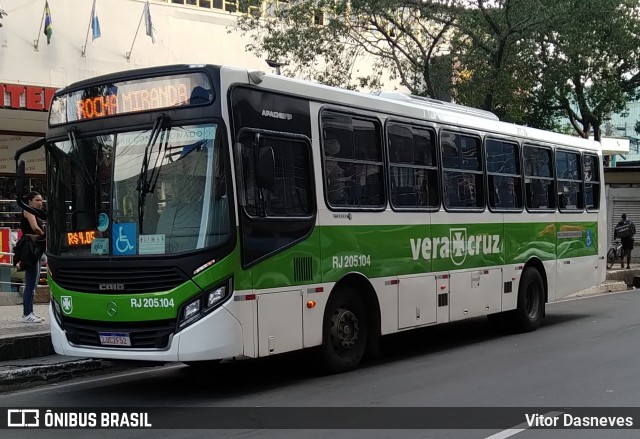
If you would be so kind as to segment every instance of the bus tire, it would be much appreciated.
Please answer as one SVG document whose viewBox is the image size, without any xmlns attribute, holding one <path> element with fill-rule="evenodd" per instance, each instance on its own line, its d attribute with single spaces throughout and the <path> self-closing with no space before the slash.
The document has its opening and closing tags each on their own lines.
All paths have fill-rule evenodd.
<svg viewBox="0 0 640 439">
<path fill-rule="evenodd" d="M 517 309 L 513 311 L 512 317 L 513 329 L 519 332 L 531 332 L 538 328 L 544 313 L 544 285 L 542 277 L 537 269 L 532 267 L 527 267 L 523 272 L 519 286 L 518 295 L 518 302 Z"/>
<path fill-rule="evenodd" d="M 332 373 L 340 373 L 349 371 L 357 368 L 364 355 L 368 339 L 368 318 L 364 304 L 360 296 L 352 289 L 348 287 L 342 287 L 331 296 L 326 306 L 323 323 L 323 343 L 320 350 L 320 355 L 325 371 Z"/>
</svg>

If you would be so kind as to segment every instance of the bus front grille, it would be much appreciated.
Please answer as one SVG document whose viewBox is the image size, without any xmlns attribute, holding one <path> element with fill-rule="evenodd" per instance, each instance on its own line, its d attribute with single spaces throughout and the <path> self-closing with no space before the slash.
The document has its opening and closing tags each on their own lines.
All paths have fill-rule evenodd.
<svg viewBox="0 0 640 439">
<path fill-rule="evenodd" d="M 72 345 L 83 346 L 102 347 L 100 342 L 99 333 L 124 333 L 128 334 L 131 342 L 131 346 L 121 346 L 118 348 L 127 349 L 139 349 L 143 348 L 154 349 L 165 349 L 168 345 L 170 336 L 174 333 L 176 325 L 175 320 L 167 320 L 143 322 L 129 322 L 121 323 L 97 322 L 85 320 L 65 318 L 62 324 L 62 327 L 66 334 L 67 339 Z"/>
<path fill-rule="evenodd" d="M 186 281 L 187 277 L 175 267 L 113 268 L 108 267 L 94 268 L 70 268 L 65 267 L 56 271 L 53 280 L 60 286 L 68 290 L 81 292 L 115 294 L 146 293 L 164 291 L 172 289 Z"/>
</svg>

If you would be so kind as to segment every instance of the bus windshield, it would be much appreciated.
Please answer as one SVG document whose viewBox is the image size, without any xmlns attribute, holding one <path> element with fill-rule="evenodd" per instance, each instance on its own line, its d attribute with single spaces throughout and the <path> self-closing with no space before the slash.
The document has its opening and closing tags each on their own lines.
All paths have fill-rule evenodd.
<svg viewBox="0 0 640 439">
<path fill-rule="evenodd" d="M 71 130 L 68 139 L 49 143 L 49 192 L 57 195 L 49 200 L 48 250 L 52 255 L 65 256 L 89 255 L 99 257 L 172 254 L 187 252 L 223 244 L 229 239 L 229 213 L 225 177 L 225 168 L 217 124 L 205 124 L 164 127 L 159 120 L 152 129 L 77 138 Z"/>
</svg>

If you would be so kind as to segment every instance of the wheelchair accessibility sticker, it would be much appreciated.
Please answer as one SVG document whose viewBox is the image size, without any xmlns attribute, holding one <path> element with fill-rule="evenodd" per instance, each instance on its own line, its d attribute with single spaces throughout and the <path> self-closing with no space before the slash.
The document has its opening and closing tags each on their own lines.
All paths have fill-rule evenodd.
<svg viewBox="0 0 640 439">
<path fill-rule="evenodd" d="M 114 223 L 112 227 L 112 250 L 114 255 L 127 255 L 136 254 L 137 239 L 136 238 L 136 223 Z"/>
</svg>

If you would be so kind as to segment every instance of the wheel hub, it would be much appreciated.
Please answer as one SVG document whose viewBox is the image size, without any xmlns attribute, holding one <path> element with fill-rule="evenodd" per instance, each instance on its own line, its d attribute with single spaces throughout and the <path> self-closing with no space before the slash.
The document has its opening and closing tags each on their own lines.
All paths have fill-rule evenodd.
<svg viewBox="0 0 640 439">
<path fill-rule="evenodd" d="M 338 308 L 332 318 L 331 336 L 334 346 L 344 349 L 348 349 L 354 346 L 358 339 L 359 327 L 358 320 L 354 313 L 347 309 L 342 308 Z"/>
</svg>

